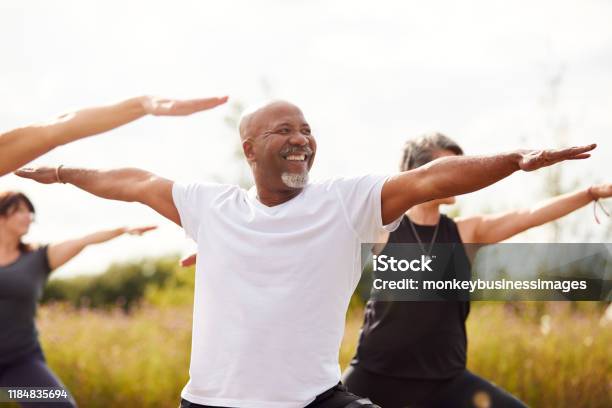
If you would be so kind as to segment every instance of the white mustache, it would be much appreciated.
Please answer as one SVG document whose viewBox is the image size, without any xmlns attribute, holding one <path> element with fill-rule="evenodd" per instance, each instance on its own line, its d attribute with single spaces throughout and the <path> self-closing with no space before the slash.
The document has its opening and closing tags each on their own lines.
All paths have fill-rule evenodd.
<svg viewBox="0 0 612 408">
<path fill-rule="evenodd" d="M 294 153 L 301 154 L 312 155 L 313 153 L 312 149 L 309 147 L 302 148 L 294 147 L 290 147 L 285 149 L 280 152 L 281 155 L 296 154 Z"/>
</svg>

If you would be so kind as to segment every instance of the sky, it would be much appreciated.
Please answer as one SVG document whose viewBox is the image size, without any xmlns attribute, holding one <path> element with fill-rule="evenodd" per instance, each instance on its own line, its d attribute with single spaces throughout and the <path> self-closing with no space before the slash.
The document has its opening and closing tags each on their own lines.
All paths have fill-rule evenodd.
<svg viewBox="0 0 612 408">
<path fill-rule="evenodd" d="M 459 142 L 468 154 L 489 154 L 520 148 L 539 148 L 594 143 L 600 144 L 590 160 L 563 164 L 560 168 L 563 192 L 611 179 L 612 131 L 612 2 L 607 0 L 465 1 L 305 1 L 287 0 L 214 2 L 206 1 L 22 1 L 8 0 L 0 3 L 1 99 L 0 128 L 4 130 L 50 118 L 71 110 L 145 94 L 184 98 L 229 95 L 229 105 L 185 118 L 145 118 L 111 132 L 56 149 L 31 165 L 63 165 L 95 168 L 140 167 L 175 180 L 212 180 L 234 182 L 240 166 L 233 154 L 239 136 L 225 121 L 239 103 L 246 106 L 272 97 L 291 100 L 303 109 L 319 145 L 312 173 L 315 178 L 373 173 L 394 174 L 405 139 L 438 130 Z M 0 190 L 15 189 L 25 192 L 37 206 L 37 219 L 27 239 L 33 242 L 57 242 L 102 229 L 153 224 L 161 228 L 145 237 L 124 237 L 90 248 L 55 273 L 58 278 L 103 271 L 110 263 L 172 253 L 187 255 L 195 247 L 176 226 L 141 205 L 101 200 L 68 185 L 43 186 L 11 175 L 0 179 Z M 500 211 L 532 205 L 547 197 L 548 171 L 517 174 L 488 189 L 458 199 L 460 214 Z M 597 226 L 589 206 L 562 220 L 560 240 L 569 242 L 609 239 L 612 224 L 609 219 Z M 550 227 L 542 227 L 517 236 L 518 241 L 546 241 L 552 238 Z"/>
</svg>

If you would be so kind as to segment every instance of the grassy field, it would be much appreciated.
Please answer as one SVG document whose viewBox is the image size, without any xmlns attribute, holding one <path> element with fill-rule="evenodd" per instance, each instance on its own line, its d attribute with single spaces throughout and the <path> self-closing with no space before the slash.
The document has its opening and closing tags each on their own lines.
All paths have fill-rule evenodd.
<svg viewBox="0 0 612 408">
<path fill-rule="evenodd" d="M 38 324 L 49 363 L 73 393 L 81 407 L 177 407 L 181 389 L 187 381 L 191 328 L 191 306 L 143 306 L 126 315 L 119 308 L 110 311 L 80 310 L 61 304 L 43 306 L 40 310 Z M 469 369 L 492 380 L 535 407 L 609 407 L 612 399 L 612 316 L 602 317 L 601 305 L 586 303 L 572 305 L 567 303 L 518 303 L 511 306 L 498 303 L 475 303 L 468 324 L 470 342 Z M 353 354 L 362 318 L 360 307 L 354 307 L 347 317 L 346 333 L 340 356 L 341 366 L 346 366 Z"/>
</svg>

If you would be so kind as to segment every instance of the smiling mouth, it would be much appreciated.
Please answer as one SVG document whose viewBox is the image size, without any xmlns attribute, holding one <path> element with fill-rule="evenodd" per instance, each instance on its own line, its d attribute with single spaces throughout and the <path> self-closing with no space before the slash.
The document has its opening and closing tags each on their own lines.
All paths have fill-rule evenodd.
<svg viewBox="0 0 612 408">
<path fill-rule="evenodd" d="M 293 153 L 282 157 L 288 161 L 298 161 L 298 162 L 302 161 L 302 162 L 307 160 L 308 159 L 308 155 L 304 153 L 301 154 L 297 154 Z"/>
<path fill-rule="evenodd" d="M 312 152 L 308 149 L 302 149 L 298 150 L 296 149 L 292 151 L 291 150 L 287 151 L 281 152 L 281 156 L 284 160 L 294 162 L 307 162 L 310 158 L 312 156 Z"/>
</svg>

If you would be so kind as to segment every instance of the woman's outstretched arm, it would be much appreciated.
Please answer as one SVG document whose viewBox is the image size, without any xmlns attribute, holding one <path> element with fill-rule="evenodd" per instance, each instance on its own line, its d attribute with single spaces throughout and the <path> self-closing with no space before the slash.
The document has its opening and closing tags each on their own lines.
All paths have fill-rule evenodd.
<svg viewBox="0 0 612 408">
<path fill-rule="evenodd" d="M 134 235 L 141 235 L 158 227 L 155 226 L 145 226 L 147 227 L 129 228 L 121 228 L 99 231 L 76 239 L 68 240 L 60 243 L 49 245 L 48 252 L 49 265 L 52 271 L 61 266 L 69 261 L 81 252 L 85 248 L 90 245 L 106 242 L 125 234 Z"/>
<path fill-rule="evenodd" d="M 466 243 L 496 243 L 507 239 L 519 233 L 534 227 L 556 220 L 584 206 L 595 200 L 607 198 L 612 196 L 612 184 L 602 184 L 551 198 L 532 207 L 495 214 L 487 215 L 482 215 L 460 218 L 456 220 L 462 239 Z"/>
<path fill-rule="evenodd" d="M 178 100 L 159 98 L 148 96 L 142 96 L 133 98 L 114 104 L 103 106 L 88 108 L 62 115 L 50 121 L 14 129 L 0 134 L 0 176 L 15 170 L 34 159 L 58 146 L 66 144 L 82 138 L 105 132 L 128 123 L 149 114 L 157 116 L 183 116 L 215 107 L 226 102 L 228 97 L 218 97 L 188 100 Z"/>
</svg>

